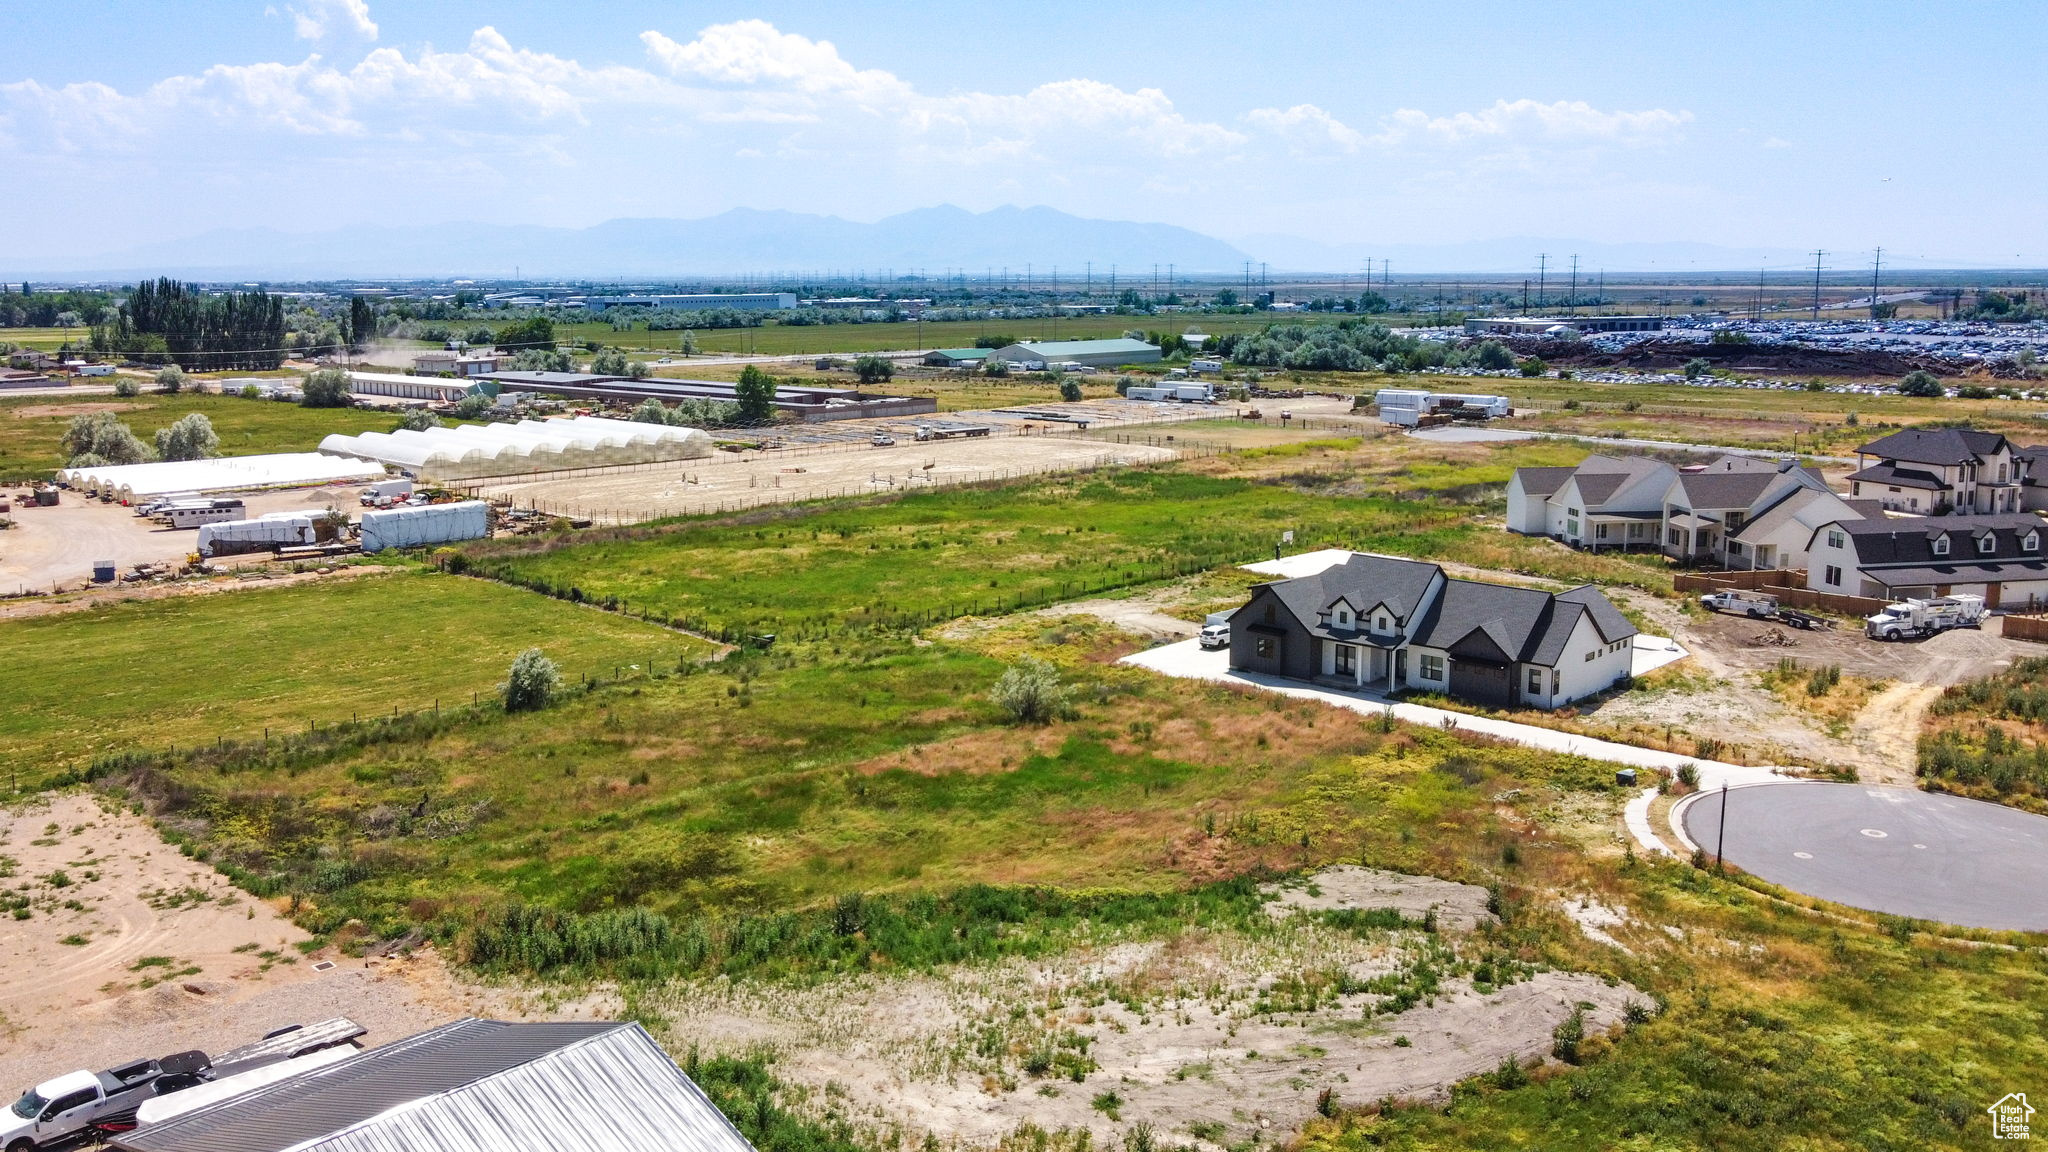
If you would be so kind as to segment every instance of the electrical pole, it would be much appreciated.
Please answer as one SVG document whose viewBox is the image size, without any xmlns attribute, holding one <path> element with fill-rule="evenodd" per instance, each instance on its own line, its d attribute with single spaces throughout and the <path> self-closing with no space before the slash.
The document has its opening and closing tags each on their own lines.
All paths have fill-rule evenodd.
<svg viewBox="0 0 2048 1152">
<path fill-rule="evenodd" d="M 1545 295 L 1547 283 L 1547 253 L 1539 255 L 1538 299 L 1537 304 L 1538 310 L 1545 310 L 1547 306 Z"/>
<path fill-rule="evenodd" d="M 1574 253 L 1571 257 L 1570 288 L 1570 294 L 1568 298 L 1568 311 L 1575 316 L 1577 307 L 1576 290 L 1576 281 L 1578 262 L 1578 255 Z"/>
<path fill-rule="evenodd" d="M 1522 285 L 1522 293 L 1521 312 L 1524 317 L 1528 316 L 1529 306 L 1529 280 L 1525 278 Z"/>
<path fill-rule="evenodd" d="M 1715 859 L 1715 866 L 1717 874 L 1722 871 L 1723 848 L 1725 843 L 1725 829 L 1727 810 L 1728 785 L 1724 782 L 1721 792 L 1721 802 L 1718 815 L 1717 848 Z"/>
<path fill-rule="evenodd" d="M 1820 303 L 1822 260 L 1825 254 L 1825 250 L 1816 249 L 1813 253 L 1815 260 L 1814 285 L 1811 310 L 1812 319 L 1817 322 Z"/>
<path fill-rule="evenodd" d="M 1873 267 L 1873 275 L 1870 308 L 1870 316 L 1873 322 L 1879 320 L 1879 279 L 1881 267 L 1882 247 L 1876 249 Z"/>
</svg>

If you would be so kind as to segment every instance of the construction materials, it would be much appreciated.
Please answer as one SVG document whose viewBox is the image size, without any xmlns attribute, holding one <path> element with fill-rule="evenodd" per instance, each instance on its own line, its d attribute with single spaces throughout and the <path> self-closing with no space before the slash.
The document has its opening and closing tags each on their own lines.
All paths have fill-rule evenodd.
<svg viewBox="0 0 2048 1152">
<path fill-rule="evenodd" d="M 361 518 L 360 535 L 362 551 L 372 553 L 394 548 L 417 547 L 487 537 L 490 532 L 490 505 L 483 501 L 462 501 L 453 503 L 400 507 L 365 512 Z"/>
<path fill-rule="evenodd" d="M 1375 403 L 1380 419 L 1389 424 L 1407 427 L 1426 427 L 1454 420 L 1481 421 L 1512 415 L 1512 404 L 1506 396 L 1494 394 L 1450 394 L 1411 389 L 1381 389 L 1375 395 Z"/>
<path fill-rule="evenodd" d="M 291 546 L 312 544 L 319 540 L 320 522 L 328 518 L 326 513 L 304 512 L 278 512 L 257 518 L 206 524 L 200 528 L 197 550 L 199 555 L 205 558 L 278 550 Z"/>
<path fill-rule="evenodd" d="M 921 442 L 957 438 L 985 437 L 991 435 L 992 429 L 990 425 L 959 424 L 921 424 L 916 427 L 914 439 Z"/>
<path fill-rule="evenodd" d="M 1866 636 L 1880 640 L 1902 640 L 1919 638 L 1955 628 L 1980 626 L 1984 613 L 1983 597 L 1965 594 L 1924 599 L 1908 599 L 1888 605 L 1883 611 L 1866 618 Z"/>
</svg>

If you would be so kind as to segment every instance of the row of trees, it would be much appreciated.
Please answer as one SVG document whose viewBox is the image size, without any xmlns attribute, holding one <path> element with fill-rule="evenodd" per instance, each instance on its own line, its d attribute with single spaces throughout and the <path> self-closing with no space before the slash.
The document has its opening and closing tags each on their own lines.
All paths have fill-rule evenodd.
<svg viewBox="0 0 2048 1152">
<path fill-rule="evenodd" d="M 173 363 L 190 370 L 268 370 L 277 368 L 285 359 L 288 330 L 283 300 L 259 289 L 210 295 L 168 278 L 138 284 L 108 322 L 93 328 L 91 346 L 95 352 L 151 362 Z"/>
<path fill-rule="evenodd" d="M 219 439 L 206 415 L 192 412 L 154 433 L 154 446 L 145 443 L 112 413 L 103 412 L 73 417 L 61 441 L 71 468 L 203 459 L 218 456 Z"/>
</svg>

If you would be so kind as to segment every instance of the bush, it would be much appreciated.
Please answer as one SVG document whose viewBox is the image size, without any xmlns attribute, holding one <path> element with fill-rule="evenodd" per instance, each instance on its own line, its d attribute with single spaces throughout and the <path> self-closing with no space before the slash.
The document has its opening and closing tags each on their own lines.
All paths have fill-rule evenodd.
<svg viewBox="0 0 2048 1152">
<path fill-rule="evenodd" d="M 596 353 L 589 370 L 594 374 L 612 376 L 623 376 L 627 374 L 627 361 L 624 353 L 616 349 L 610 349 Z"/>
<path fill-rule="evenodd" d="M 351 406 L 352 400 L 349 390 L 349 377 L 345 371 L 334 368 L 327 368 L 316 371 L 306 378 L 303 385 L 301 405 L 310 408 L 343 408 Z"/>
<path fill-rule="evenodd" d="M 1474 362 L 1478 367 L 1485 370 L 1502 371 L 1515 368 L 1516 364 L 1510 350 L 1498 340 L 1485 340 L 1480 343 L 1475 351 Z"/>
<path fill-rule="evenodd" d="M 1945 394 L 1945 390 L 1936 376 L 1926 370 L 1915 370 L 1901 379 L 1897 387 L 1901 394 L 1919 397 L 1939 397 Z"/>
<path fill-rule="evenodd" d="M 1553 1030 L 1553 1057 L 1574 1065 L 1579 1062 L 1579 1048 L 1585 1037 L 1585 1016 L 1583 1008 L 1575 1008 L 1571 1015 Z"/>
<path fill-rule="evenodd" d="M 186 374 L 179 366 L 171 365 L 161 369 L 155 374 L 154 381 L 158 391 L 168 394 L 176 394 L 182 391 L 189 382 Z"/>
<path fill-rule="evenodd" d="M 852 365 L 852 369 L 861 385 L 870 386 L 885 382 L 893 378 L 895 367 L 892 361 L 878 355 L 864 355 L 857 358 Z"/>
<path fill-rule="evenodd" d="M 1076 402 L 1082 400 L 1083 392 L 1081 384 L 1076 380 L 1069 378 L 1062 378 L 1059 385 L 1059 393 L 1061 400 L 1068 402 Z"/>
<path fill-rule="evenodd" d="M 252 383 L 243 385 L 239 392 L 241 398 L 251 400 L 258 399 L 262 396 L 261 389 L 256 385 Z"/>
<path fill-rule="evenodd" d="M 507 680 L 500 687 L 507 713 L 545 709 L 553 702 L 560 688 L 561 680 L 557 666 L 536 647 L 521 652 L 510 667 Z"/>
<path fill-rule="evenodd" d="M 1548 366 L 1541 358 L 1532 356 L 1520 362 L 1519 370 L 1524 377 L 1540 377 L 1548 370 Z"/>
<path fill-rule="evenodd" d="M 1687 380 L 1695 381 L 1704 375 L 1711 371 L 1711 363 L 1703 358 L 1696 358 L 1690 360 L 1683 366 L 1682 371 Z"/>
<path fill-rule="evenodd" d="M 1018 723 L 1045 724 L 1067 710 L 1067 691 L 1060 681 L 1058 672 L 1049 662 L 1026 656 L 1009 667 L 991 691 L 991 699 Z"/>
<path fill-rule="evenodd" d="M 139 393 L 139 387 L 136 381 L 127 377 L 122 377 L 117 379 L 113 386 L 114 395 L 118 397 L 136 397 Z"/>
<path fill-rule="evenodd" d="M 217 457 L 219 440 L 207 416 L 197 412 L 189 413 L 168 427 L 158 430 L 154 437 L 158 459 L 164 461 L 186 461 Z"/>
<path fill-rule="evenodd" d="M 424 431 L 442 426 L 439 418 L 426 408 L 409 409 L 402 415 L 397 430 Z"/>
</svg>

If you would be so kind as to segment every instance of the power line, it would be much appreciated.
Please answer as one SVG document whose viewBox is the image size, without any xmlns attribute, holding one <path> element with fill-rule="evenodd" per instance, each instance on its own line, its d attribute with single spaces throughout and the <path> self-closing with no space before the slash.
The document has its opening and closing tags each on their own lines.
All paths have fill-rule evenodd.
<svg viewBox="0 0 2048 1152">
<path fill-rule="evenodd" d="M 1817 321 L 1820 304 L 1822 261 L 1826 250 L 1816 249 L 1813 254 L 1815 260 L 1814 271 L 1814 284 L 1811 311 L 1812 320 Z"/>
</svg>

